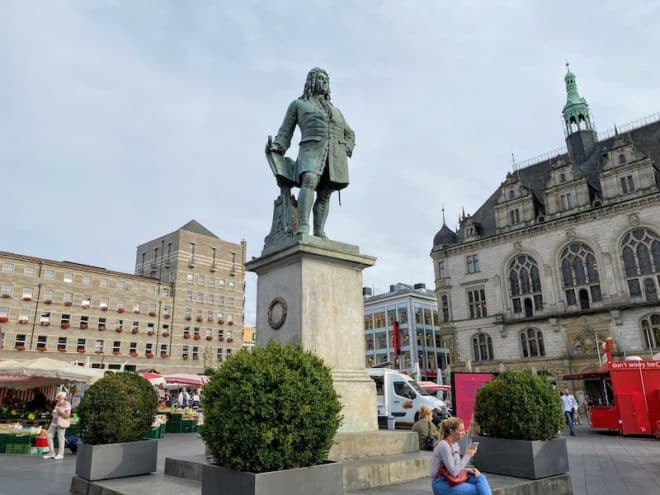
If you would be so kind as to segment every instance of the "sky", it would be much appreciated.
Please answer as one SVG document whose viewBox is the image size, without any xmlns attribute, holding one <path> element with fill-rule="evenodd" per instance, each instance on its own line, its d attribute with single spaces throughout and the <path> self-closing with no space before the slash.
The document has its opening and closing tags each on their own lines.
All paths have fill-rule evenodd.
<svg viewBox="0 0 660 495">
<path fill-rule="evenodd" d="M 531 1 L 362 0 L 238 1 L 1 0 L 0 9 L 0 179 L 3 229 L 0 250 L 133 272 L 136 245 L 173 231 L 194 218 L 225 241 L 247 241 L 248 257 L 259 256 L 271 224 L 273 201 L 279 193 L 263 153 L 267 136 L 276 134 L 288 104 L 301 94 L 308 69 L 318 66 L 328 70 L 333 100 L 355 132 L 357 145 L 349 162 L 350 186 L 342 192 L 342 206 L 334 193 L 326 231 L 330 239 L 358 245 L 362 253 L 377 257 L 377 264 L 363 273 L 364 284 L 380 294 L 396 282 L 435 284 L 430 252 L 434 235 L 442 226 L 444 206 L 448 226 L 455 229 L 459 212 L 474 213 L 506 177 L 514 159 L 519 163 L 564 145 L 561 111 L 566 99 L 564 77 L 567 59 L 599 133 L 660 111 L 660 73 L 657 62 L 660 39 L 660 3 L 653 1 Z M 246 325 L 255 324 L 256 275 L 247 275 Z M 296 158 L 298 141 L 295 137 L 288 155 Z"/>
</svg>

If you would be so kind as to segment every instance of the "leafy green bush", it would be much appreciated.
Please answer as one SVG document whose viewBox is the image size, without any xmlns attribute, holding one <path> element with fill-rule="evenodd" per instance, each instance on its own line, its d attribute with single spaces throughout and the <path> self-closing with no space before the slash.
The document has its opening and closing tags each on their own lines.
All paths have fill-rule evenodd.
<svg viewBox="0 0 660 495">
<path fill-rule="evenodd" d="M 265 347 L 240 351 L 224 363 L 210 378 L 204 389 L 202 404 L 204 409 L 205 419 L 201 434 L 215 463 L 228 469 L 258 473 L 321 464 L 325 459 L 342 419 L 340 415 L 341 405 L 333 386 L 330 370 L 320 358 L 298 346 L 286 346 L 272 342 Z"/>
<path fill-rule="evenodd" d="M 547 440 L 556 436 L 564 424 L 564 420 L 559 395 L 544 378 L 525 371 L 509 371 L 498 376 L 483 385 L 477 393 L 474 416 L 483 434 L 493 437 L 524 440 Z"/>
<path fill-rule="evenodd" d="M 92 445 L 135 441 L 143 438 L 150 428 L 157 410 L 158 401 L 157 394 L 152 385 L 145 379 L 133 373 L 117 373 L 107 375 L 92 385 L 83 396 L 77 412 L 80 418 L 79 429 L 80 436 L 83 442 Z"/>
</svg>

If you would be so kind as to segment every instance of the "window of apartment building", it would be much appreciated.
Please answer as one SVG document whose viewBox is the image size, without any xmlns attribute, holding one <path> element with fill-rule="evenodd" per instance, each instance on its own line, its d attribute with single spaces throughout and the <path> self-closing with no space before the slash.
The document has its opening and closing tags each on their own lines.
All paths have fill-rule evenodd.
<svg viewBox="0 0 660 495">
<path fill-rule="evenodd" d="M 30 310 L 25 309 L 21 309 L 19 313 L 19 320 L 18 318 L 19 323 L 25 324 L 29 321 L 31 312 L 30 311 Z"/>
<path fill-rule="evenodd" d="M 475 273 L 480 271 L 479 268 L 479 262 L 477 253 L 466 257 L 466 263 L 467 273 Z"/>
<path fill-rule="evenodd" d="M 206 282 L 205 277 L 204 275 L 198 274 L 197 277 L 197 285 L 205 285 Z"/>
<path fill-rule="evenodd" d="M 519 209 L 516 209 L 509 211 L 509 219 L 510 225 L 515 225 L 520 223 L 520 213 Z"/>
<path fill-rule="evenodd" d="M 209 321 L 209 322 L 214 320 L 214 311 L 212 310 L 207 310 L 207 321 Z"/>
<path fill-rule="evenodd" d="M 65 326 L 70 324 L 70 314 L 64 314 L 64 312 L 61 316 L 61 321 L 60 323 L 63 328 Z"/>
<path fill-rule="evenodd" d="M 193 301 L 193 291 L 191 290 L 186 290 L 185 293 L 185 300 L 188 301 Z"/>
<path fill-rule="evenodd" d="M 146 290 L 148 295 L 155 295 L 155 290 L 156 290 L 154 286 L 147 286 L 147 288 Z"/>
<path fill-rule="evenodd" d="M 30 287 L 24 287 L 23 290 L 22 295 L 22 299 L 25 301 L 29 301 L 33 300 L 34 288 Z"/>
<path fill-rule="evenodd" d="M 137 342 L 130 342 L 129 345 L 129 353 L 132 354 L 137 354 Z"/>
<path fill-rule="evenodd" d="M 660 275 L 660 238 L 653 230 L 645 228 L 636 228 L 624 236 L 621 243 L 625 274 L 627 280 L 630 296 L 639 298 L 644 297 L 646 301 L 652 302 L 658 300 L 658 287 Z"/>
<path fill-rule="evenodd" d="M 195 301 L 198 303 L 203 303 L 204 301 L 204 293 L 202 292 L 197 292 L 195 297 Z"/>
<path fill-rule="evenodd" d="M 82 295 L 81 306 L 86 309 L 90 307 L 91 305 L 92 298 L 91 295 L 84 295 L 83 297 Z"/>
<path fill-rule="evenodd" d="M 160 355 L 163 356 L 167 356 L 168 354 L 168 345 L 166 344 L 161 344 L 160 349 Z"/>
<path fill-rule="evenodd" d="M 198 340 L 200 337 L 200 327 L 194 327 L 193 330 L 193 334 L 195 339 Z"/>
<path fill-rule="evenodd" d="M 0 323 L 4 323 L 8 322 L 9 318 L 9 307 L 0 307 Z"/>
<path fill-rule="evenodd" d="M 542 357 L 545 356 L 545 351 L 542 331 L 531 328 L 522 331 L 520 334 L 522 353 L 524 358 Z"/>
<path fill-rule="evenodd" d="M 116 281 L 116 288 L 119 289 L 124 289 L 125 287 L 125 282 L 120 280 Z"/>
<path fill-rule="evenodd" d="M 192 349 L 192 359 L 194 360 L 198 360 L 199 358 L 199 348 L 195 346 L 193 346 Z"/>
<path fill-rule="evenodd" d="M 233 297 L 228 297 L 227 300 L 227 305 L 231 307 L 234 307 L 235 305 L 235 298 Z"/>
<path fill-rule="evenodd" d="M 641 320 L 641 324 L 643 335 L 643 340 L 646 348 L 654 351 L 660 348 L 660 314 L 653 314 Z"/>
<path fill-rule="evenodd" d="M 140 322 L 138 321 L 132 321 L 131 330 L 132 334 L 136 334 L 139 333 L 139 328 Z"/>
<path fill-rule="evenodd" d="M 64 272 L 63 281 L 63 282 L 68 283 L 72 283 L 73 281 L 73 273 L 71 272 Z"/>
<path fill-rule="evenodd" d="M 381 310 L 374 313 L 374 322 L 375 328 L 382 328 L 386 326 L 385 321 L 385 312 Z"/>
<path fill-rule="evenodd" d="M 163 287 L 161 290 L 161 295 L 164 297 L 169 297 L 170 295 L 170 289 L 167 287 Z"/>
<path fill-rule="evenodd" d="M 634 192 L 635 189 L 632 175 L 630 175 L 620 179 L 622 194 L 626 194 Z"/>
<path fill-rule="evenodd" d="M 73 300 L 73 293 L 65 292 L 63 295 L 63 302 L 65 306 L 69 306 L 72 304 Z"/>
<path fill-rule="evenodd" d="M 386 349 L 388 346 L 387 335 L 385 331 L 379 331 L 381 332 L 377 332 L 374 334 L 376 341 L 376 348 L 379 349 Z"/>
<path fill-rule="evenodd" d="M 221 306 L 224 306 L 225 304 L 225 296 L 221 295 L 218 295 L 217 298 L 217 304 Z"/>
<path fill-rule="evenodd" d="M 118 319 L 116 320 L 115 321 L 115 329 L 123 329 L 123 319 Z"/>
<path fill-rule="evenodd" d="M 192 316 L 192 309 L 190 308 L 184 308 L 184 317 L 186 320 L 190 320 Z"/>
<path fill-rule="evenodd" d="M 228 290 L 234 290 L 235 288 L 235 282 L 233 281 L 229 281 L 227 285 Z"/>
<path fill-rule="evenodd" d="M 101 297 L 99 301 L 99 308 L 102 310 L 107 310 L 109 306 L 109 298 L 105 297 Z"/>
<path fill-rule="evenodd" d="M 233 340 L 233 331 L 231 330 L 227 330 L 226 333 L 227 340 L 230 342 Z"/>
<path fill-rule="evenodd" d="M 3 263 L 2 268 L 2 272 L 11 274 L 14 273 L 15 269 L 15 265 L 12 263 Z"/>
<path fill-rule="evenodd" d="M 491 336 L 486 333 L 480 333 L 472 336 L 473 356 L 475 361 L 491 361 L 494 359 L 492 339 Z"/>
<path fill-rule="evenodd" d="M 156 304 L 152 303 L 148 305 L 148 314 L 151 316 L 156 316 L 156 312 L 157 308 Z"/>
<path fill-rule="evenodd" d="M 171 307 L 168 305 L 164 305 L 162 310 L 163 316 L 167 318 L 167 317 L 171 316 Z"/>
<path fill-rule="evenodd" d="M 535 311 L 539 311 L 543 309 L 543 301 L 540 274 L 537 262 L 531 256 L 525 255 L 518 255 L 509 263 L 509 280 L 514 314 L 519 314 L 524 312 L 525 316 L 533 316 Z"/>
<path fill-rule="evenodd" d="M 99 317 L 98 320 L 98 329 L 101 330 L 106 330 L 107 328 L 107 318 L 103 317 Z"/>
<path fill-rule="evenodd" d="M 121 341 L 113 341 L 112 351 L 115 355 L 120 353 L 121 351 Z"/>
<path fill-rule="evenodd" d="M 470 319 L 482 318 L 487 316 L 487 307 L 485 295 L 485 287 L 478 287 L 476 288 L 472 288 L 467 291 L 467 296 L 469 315 Z"/>
<path fill-rule="evenodd" d="M 560 173 L 559 179 L 560 183 L 562 183 L 566 182 L 566 174 L 564 173 Z"/>
<path fill-rule="evenodd" d="M 83 275 L 82 278 L 82 285 L 89 286 L 91 286 L 92 281 L 91 276 L 87 275 Z"/>
<path fill-rule="evenodd" d="M 573 206 L 573 202 L 572 195 L 571 193 L 567 193 L 560 196 L 561 206 L 562 204 L 562 210 L 567 210 L 572 208 Z"/>
<path fill-rule="evenodd" d="M 218 363 L 224 362 L 223 361 L 223 349 L 218 347 L 216 355 Z"/>
<path fill-rule="evenodd" d="M 2 286 L 1 292 L 1 296 L 7 298 L 12 296 L 13 294 L 13 285 L 11 284 L 3 283 Z"/>
<path fill-rule="evenodd" d="M 217 287 L 223 289 L 225 288 L 225 280 L 223 279 L 218 279 L 217 282 Z"/>
<path fill-rule="evenodd" d="M 37 338 L 37 347 L 36 345 L 37 350 L 41 350 L 46 351 L 47 349 L 47 336 L 39 335 Z"/>
<path fill-rule="evenodd" d="M 438 262 L 438 278 L 443 279 L 448 277 L 447 265 L 446 260 L 442 260 Z"/>
<path fill-rule="evenodd" d="M 233 322 L 233 315 L 231 314 L 227 314 L 227 322 Z"/>
<path fill-rule="evenodd" d="M 183 346 L 182 347 L 182 352 L 181 357 L 184 359 L 188 359 L 189 357 L 189 346 L 185 345 Z"/>
<path fill-rule="evenodd" d="M 364 317 L 364 326 L 365 330 L 373 329 L 374 325 L 373 314 L 366 314 Z"/>
<path fill-rule="evenodd" d="M 145 354 L 153 354 L 153 348 L 154 344 L 150 342 L 145 344 Z"/>
<path fill-rule="evenodd" d="M 47 280 L 54 280 L 55 278 L 55 271 L 51 269 L 44 269 L 43 274 L 44 279 Z"/>
<path fill-rule="evenodd" d="M 232 349 L 226 349 L 226 357 L 228 358 L 230 357 L 232 353 Z"/>
<path fill-rule="evenodd" d="M 25 266 L 24 269 L 24 276 L 29 277 L 34 277 L 35 275 L 35 268 L 31 266 Z"/>
<path fill-rule="evenodd" d="M 89 325 L 89 316 L 87 315 L 81 315 L 80 317 L 80 321 L 79 326 L 80 324 L 80 329 L 87 329 Z"/>
<path fill-rule="evenodd" d="M 224 341 L 225 336 L 224 331 L 223 329 L 218 329 L 217 336 L 218 334 L 218 340 L 220 341 Z"/>
<path fill-rule="evenodd" d="M 102 288 L 107 288 L 108 286 L 108 279 L 106 278 L 103 278 L 99 279 L 99 287 Z"/>
<path fill-rule="evenodd" d="M 51 289 L 45 289 L 43 292 L 43 302 L 47 304 L 51 304 L 53 302 L 54 298 L 54 291 Z"/>
<path fill-rule="evenodd" d="M 449 301 L 448 292 L 444 292 L 440 294 L 440 306 L 441 322 L 446 323 L 450 321 Z"/>
<path fill-rule="evenodd" d="M 15 348 L 18 348 L 25 347 L 26 338 L 26 334 L 17 334 L 15 340 Z"/>
<path fill-rule="evenodd" d="M 215 277 L 209 276 L 208 279 L 207 283 L 209 287 L 214 287 L 215 285 Z"/>
<path fill-rule="evenodd" d="M 192 273 L 186 273 L 186 283 L 194 283 L 194 274 Z"/>
<path fill-rule="evenodd" d="M 116 308 L 118 312 L 121 312 L 125 311 L 126 307 L 126 301 L 124 300 L 118 300 L 117 303 L 117 308 Z"/>
<path fill-rule="evenodd" d="M 85 352 L 86 340 L 87 339 L 82 338 L 78 338 L 76 348 L 77 352 Z"/>
<path fill-rule="evenodd" d="M 562 251 L 561 256 L 561 268 L 562 282 L 565 293 L 567 305 L 570 307 L 579 305 L 580 309 L 589 309 L 592 302 L 601 302 L 602 298 L 599 281 L 599 272 L 595 256 L 593 250 L 586 244 L 580 242 L 576 242 L 571 244 Z"/>
<path fill-rule="evenodd" d="M 102 340 L 96 340 L 95 343 L 95 352 L 98 353 L 103 353 L 104 349 L 104 341 Z"/>
<path fill-rule="evenodd" d="M 203 319 L 204 314 L 204 310 L 202 309 L 197 309 L 196 312 L 196 318 L 199 319 Z"/>
<path fill-rule="evenodd" d="M 365 335 L 365 349 L 368 350 L 374 350 L 374 336 L 371 334 L 367 335 Z"/>
<path fill-rule="evenodd" d="M 58 351 L 66 351 L 67 341 L 67 337 L 58 337 L 57 348 Z"/>
<path fill-rule="evenodd" d="M 51 313 L 49 312 L 42 312 L 40 318 L 40 325 L 43 326 L 49 326 L 50 324 Z"/>
<path fill-rule="evenodd" d="M 136 313 L 140 313 L 141 311 L 141 303 L 139 302 L 134 302 L 133 307 L 133 312 Z"/>
<path fill-rule="evenodd" d="M 215 304 L 215 296 L 213 293 L 209 293 L 208 295 L 207 293 L 207 304 Z"/>
</svg>

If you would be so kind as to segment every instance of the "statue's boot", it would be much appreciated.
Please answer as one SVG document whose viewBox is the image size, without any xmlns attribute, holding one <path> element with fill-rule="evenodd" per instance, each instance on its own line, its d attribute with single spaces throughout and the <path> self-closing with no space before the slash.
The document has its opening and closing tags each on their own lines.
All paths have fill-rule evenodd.
<svg viewBox="0 0 660 495">
<path fill-rule="evenodd" d="M 313 208 L 313 212 L 314 216 L 313 221 L 314 236 L 320 237 L 327 240 L 327 236 L 324 231 L 325 224 L 328 216 L 331 191 L 319 191 Z"/>
<path fill-rule="evenodd" d="M 298 227 L 297 234 L 309 234 L 309 217 L 311 212 L 314 199 L 314 190 L 304 186 L 302 186 L 299 192 L 297 203 L 298 213 Z"/>
</svg>

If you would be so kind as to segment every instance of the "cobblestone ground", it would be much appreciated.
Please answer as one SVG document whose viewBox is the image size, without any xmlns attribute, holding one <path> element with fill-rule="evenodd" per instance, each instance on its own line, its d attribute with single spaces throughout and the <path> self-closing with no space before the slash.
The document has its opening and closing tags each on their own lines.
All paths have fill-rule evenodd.
<svg viewBox="0 0 660 495">
<path fill-rule="evenodd" d="M 568 446 L 571 476 L 575 495 L 615 495 L 660 494 L 660 441 L 642 437 L 631 438 L 589 431 L 586 427 L 577 427 L 577 436 L 568 438 Z M 0 495 L 67 495 L 75 466 L 75 456 L 67 454 L 62 461 L 44 460 L 39 456 L 14 455 L 0 454 Z M 197 456 L 204 453 L 204 446 L 197 434 L 169 434 L 159 442 L 159 457 L 158 470 L 162 474 L 165 457 L 179 457 Z M 346 493 L 350 495 L 431 495 L 430 483 L 428 478 L 404 484 Z M 160 493 L 158 487 L 166 483 L 169 477 L 153 476 L 150 493 Z M 190 489 L 189 494 L 199 494 L 199 489 Z M 177 493 L 186 494 L 180 488 Z"/>
</svg>

